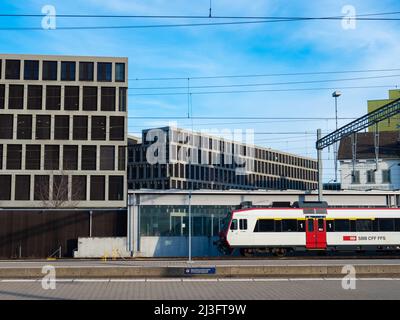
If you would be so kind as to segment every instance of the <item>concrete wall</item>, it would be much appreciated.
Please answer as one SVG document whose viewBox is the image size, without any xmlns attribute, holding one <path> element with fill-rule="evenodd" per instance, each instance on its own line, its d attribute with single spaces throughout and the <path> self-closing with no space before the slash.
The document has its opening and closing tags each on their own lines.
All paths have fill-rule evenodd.
<svg viewBox="0 0 400 320">
<path fill-rule="evenodd" d="M 126 251 L 127 237 L 103 237 L 101 238 L 96 237 L 92 238 L 78 238 L 78 250 L 74 252 L 74 258 L 96 258 L 105 257 L 109 258 L 130 257 L 130 252 Z"/>
</svg>

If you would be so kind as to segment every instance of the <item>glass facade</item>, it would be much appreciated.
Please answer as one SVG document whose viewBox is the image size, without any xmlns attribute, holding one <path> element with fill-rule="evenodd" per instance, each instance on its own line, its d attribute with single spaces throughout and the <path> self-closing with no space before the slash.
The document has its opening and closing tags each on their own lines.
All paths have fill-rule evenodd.
<svg viewBox="0 0 400 320">
<path fill-rule="evenodd" d="M 166 205 L 160 206 L 140 206 L 140 236 L 188 236 L 189 224 L 188 206 Z M 229 206 L 223 206 L 212 205 L 208 206 L 191 206 L 192 224 L 192 235 L 210 237 L 217 236 L 222 229 L 227 215 L 235 207 Z"/>
</svg>

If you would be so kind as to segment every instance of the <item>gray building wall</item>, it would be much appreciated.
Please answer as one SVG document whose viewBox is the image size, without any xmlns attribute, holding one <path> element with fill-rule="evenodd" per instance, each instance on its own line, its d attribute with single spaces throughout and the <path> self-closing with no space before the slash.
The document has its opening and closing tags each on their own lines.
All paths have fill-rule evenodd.
<svg viewBox="0 0 400 320">
<path fill-rule="evenodd" d="M 95 208 L 126 207 L 126 160 L 127 96 L 126 89 L 128 85 L 128 58 L 73 56 L 2 54 L 1 59 L 0 90 L 4 88 L 3 104 L 0 108 L 0 118 L 12 114 L 12 135 L 8 137 L 4 127 L 0 129 L 0 178 L 3 190 L 0 194 L 0 208 L 43 207 L 66 207 Z M 50 137 L 46 139 L 37 139 L 37 120 L 43 115 L 51 117 Z M 31 145 L 40 145 L 40 167 L 36 170 L 28 169 L 27 149 Z M 55 119 L 60 116 L 67 116 L 69 125 L 68 136 L 63 139 L 55 138 Z M 35 201 L 35 186 L 40 184 L 36 178 L 40 175 L 49 176 L 49 201 L 37 195 Z M 68 149 L 68 146 L 77 146 L 77 167 L 72 169 L 64 167 L 63 160 L 64 149 Z M 95 147 L 96 165 L 88 170 L 83 170 L 82 161 L 85 161 L 81 151 L 88 146 Z M 21 200 L 16 195 L 20 190 L 16 183 L 18 176 L 27 176 L 26 181 L 31 185 L 27 199 Z M 45 60 L 57 62 L 57 77 L 53 80 L 43 80 Z M 77 110 L 65 110 L 67 88 L 70 93 L 69 98 L 73 98 L 70 87 L 76 87 L 79 95 Z M 38 79 L 25 79 L 24 69 L 26 61 L 38 61 Z M 75 80 L 62 80 L 62 62 L 75 62 Z M 74 138 L 74 128 L 79 126 L 77 115 L 87 118 L 86 139 Z M 53 170 L 45 167 L 46 158 L 50 155 L 47 144 L 59 149 L 59 157 L 53 161 L 59 163 Z M 31 137 L 19 137 L 22 125 L 19 120 L 24 115 L 32 118 Z M 54 190 L 61 189 L 57 179 L 68 181 L 68 199 L 56 203 L 57 197 Z M 80 80 L 80 62 L 93 63 L 93 79 Z M 7 65 L 12 60 L 20 61 L 19 79 L 7 79 L 8 70 Z M 33 100 L 31 86 L 41 86 L 42 90 L 40 109 L 33 109 L 31 104 Z M 99 79 L 98 74 L 99 63 L 111 63 L 111 78 Z M 17 106 L 9 103 L 14 99 L 10 96 L 16 85 L 23 86 L 23 95 Z M 93 117 L 103 117 L 96 128 L 106 135 L 98 139 L 92 139 L 92 126 L 99 118 Z M 94 110 L 84 110 L 83 104 L 97 93 L 97 102 Z M 123 178 L 122 191 L 116 195 L 111 193 L 115 190 L 113 182 L 117 183 Z M 80 188 L 85 199 L 75 200 L 71 196 Z M 12 155 L 12 145 L 18 145 L 16 160 L 9 159 L 8 155 Z M 123 64 L 118 67 L 124 74 L 120 82 L 116 77 L 116 64 Z M 86 176 L 86 183 L 73 181 L 73 176 Z M 100 181 L 104 179 L 104 190 L 101 184 L 95 182 L 94 176 L 99 176 Z M 51 90 L 60 90 L 60 95 L 51 96 Z M 10 193 L 6 190 L 9 179 L 11 179 Z M 12 161 L 17 162 L 21 161 L 21 165 L 12 166 Z M 55 102 L 56 107 L 50 109 L 48 105 Z M 87 87 L 92 87 L 93 94 L 89 93 Z M 36 189 L 47 189 L 47 183 L 43 183 L 44 187 Z M 111 152 L 105 152 L 107 147 L 111 147 Z M 94 197 L 91 193 L 95 193 L 101 197 Z M 105 127 L 101 122 L 105 119 Z"/>
</svg>

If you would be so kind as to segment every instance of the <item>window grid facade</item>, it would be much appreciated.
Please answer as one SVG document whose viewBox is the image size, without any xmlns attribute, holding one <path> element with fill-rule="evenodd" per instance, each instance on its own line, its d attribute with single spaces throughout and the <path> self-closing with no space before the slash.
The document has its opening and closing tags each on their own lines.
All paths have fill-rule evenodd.
<svg viewBox="0 0 400 320">
<path fill-rule="evenodd" d="M 61 207 L 126 207 L 126 169 L 119 165 L 126 157 L 126 115 L 127 106 L 118 107 L 121 100 L 126 104 L 126 96 L 119 96 L 128 86 L 127 58 L 80 57 L 75 56 L 0 55 L 0 181 L 5 181 L 0 196 L 0 207 L 53 207 L 56 199 L 66 200 Z M 82 169 L 88 159 L 83 159 L 84 149 L 90 145 L 94 150 L 95 166 L 88 170 Z M 92 104 L 88 111 L 84 107 L 84 87 L 92 87 L 95 96 L 86 97 Z M 111 159 L 102 159 L 107 162 L 106 170 L 102 170 L 100 166 L 101 147 L 107 149 Z M 124 66 L 123 79 L 116 79 L 116 64 Z M 92 193 L 104 195 L 91 200 Z M 100 184 L 93 184 L 92 180 L 104 182 Z M 104 73 L 100 76 L 96 75 L 99 69 Z M 110 91 L 114 96 L 104 95 Z M 92 128 L 97 132 L 93 137 Z M 74 117 L 79 117 L 79 121 L 74 121 Z M 92 175 L 100 178 L 91 179 Z M 25 185 L 30 185 L 29 191 Z M 110 154 L 111 148 L 114 154 Z"/>
<path fill-rule="evenodd" d="M 146 151 L 151 142 L 135 144 L 128 143 L 128 189 L 139 189 L 143 188 L 156 189 L 213 189 L 217 190 L 240 189 L 250 190 L 259 189 L 280 190 L 284 189 L 301 190 L 315 190 L 318 186 L 318 166 L 316 160 L 265 148 L 240 144 L 235 142 L 225 141 L 217 137 L 198 136 L 201 142 L 200 147 L 196 150 L 198 155 L 196 163 L 190 163 L 186 160 L 182 162 L 182 154 L 191 154 L 186 143 L 191 132 L 179 129 L 168 127 L 162 129 L 167 131 L 168 135 L 166 151 L 167 155 L 167 163 L 151 165 L 146 161 Z M 246 175 L 239 175 L 235 173 L 236 168 L 233 156 L 235 148 L 246 161 L 252 162 L 251 169 Z M 142 132 L 142 141 L 146 141 L 146 131 Z M 207 159 L 209 164 L 201 164 L 201 159 Z M 224 150 L 230 159 L 225 157 Z"/>
</svg>

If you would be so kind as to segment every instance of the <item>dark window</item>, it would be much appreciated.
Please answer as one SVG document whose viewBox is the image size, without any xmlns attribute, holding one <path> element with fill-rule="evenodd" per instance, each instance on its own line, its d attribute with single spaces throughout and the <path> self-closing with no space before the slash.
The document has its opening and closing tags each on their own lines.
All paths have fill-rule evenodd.
<svg viewBox="0 0 400 320">
<path fill-rule="evenodd" d="M 247 219 L 239 219 L 239 229 L 242 230 L 247 230 Z"/>
<path fill-rule="evenodd" d="M 304 232 L 305 230 L 305 220 L 298 220 L 297 223 L 297 228 L 298 232 Z"/>
<path fill-rule="evenodd" d="M 17 80 L 15 79 L 20 79 L 20 60 L 6 60 L 6 64 L 5 77 L 6 79 Z"/>
<path fill-rule="evenodd" d="M 356 231 L 359 232 L 364 232 L 373 231 L 372 224 L 372 220 L 362 219 L 358 220 L 356 220 Z"/>
<path fill-rule="evenodd" d="M 379 227 L 379 231 L 389 231 L 387 232 L 393 231 L 395 230 L 394 225 L 394 219 L 388 218 L 380 218 L 378 219 Z"/>
<path fill-rule="evenodd" d="M 230 226 L 230 230 L 237 230 L 238 228 L 238 223 L 237 219 L 233 219 Z"/>
<path fill-rule="evenodd" d="M 0 171 L 3 167 L 3 146 L 4 145 L 0 144 Z"/>
<path fill-rule="evenodd" d="M 115 81 L 118 82 L 124 82 L 125 80 L 125 63 L 116 63 L 115 66 Z"/>
<path fill-rule="evenodd" d="M 39 78 L 39 61 L 35 60 L 25 60 L 24 63 L 24 80 L 38 80 Z"/>
<path fill-rule="evenodd" d="M 32 139 L 32 116 L 30 115 L 18 115 L 17 120 L 17 139 Z"/>
<path fill-rule="evenodd" d="M 11 175 L 0 175 L 0 185 L 2 186 L 0 189 L 0 200 L 11 200 Z"/>
<path fill-rule="evenodd" d="M 309 232 L 313 232 L 314 230 L 314 220 L 312 219 L 307 219 L 307 228 Z"/>
<path fill-rule="evenodd" d="M 126 111 L 127 101 L 126 92 L 127 94 L 127 88 L 125 88 L 121 87 L 120 89 L 119 87 L 119 111 L 124 112 Z"/>
<path fill-rule="evenodd" d="M 52 198 L 55 203 L 68 200 L 68 176 L 66 175 L 54 175 L 53 178 L 53 198 Z"/>
<path fill-rule="evenodd" d="M 36 139 L 41 140 L 49 140 L 50 138 L 51 118 L 51 116 L 45 115 L 37 115 L 36 118 Z"/>
<path fill-rule="evenodd" d="M 282 222 L 282 231 L 285 232 L 297 232 L 297 220 L 293 219 L 283 219 Z"/>
<path fill-rule="evenodd" d="M 74 62 L 61 62 L 61 80 L 64 81 L 75 81 L 75 73 L 76 63 Z"/>
<path fill-rule="evenodd" d="M 90 200 L 105 200 L 105 177 L 103 176 L 95 176 L 95 175 L 90 177 Z"/>
<path fill-rule="evenodd" d="M 0 139 L 13 139 L 13 115 L 5 114 L 0 114 Z"/>
<path fill-rule="evenodd" d="M 46 109 L 49 110 L 60 110 L 61 108 L 61 86 L 47 86 L 46 89 Z"/>
<path fill-rule="evenodd" d="M 16 175 L 15 180 L 15 200 L 30 200 L 30 176 L 28 175 Z"/>
<path fill-rule="evenodd" d="M 126 147 L 124 146 L 119 146 L 118 149 L 118 170 L 122 171 L 126 170 Z"/>
<path fill-rule="evenodd" d="M 44 169 L 47 170 L 58 170 L 59 168 L 59 145 L 45 145 L 44 158 Z"/>
<path fill-rule="evenodd" d="M 274 232 L 274 220 L 272 219 L 264 219 L 260 220 L 257 220 L 254 232 Z"/>
<path fill-rule="evenodd" d="M 400 219 L 398 218 L 394 219 L 395 221 L 395 231 L 400 231 Z M 1 165 L 0 167 L 1 169 Z"/>
<path fill-rule="evenodd" d="M 34 200 L 45 201 L 49 200 L 49 176 L 47 175 L 35 175 L 34 178 Z"/>
<path fill-rule="evenodd" d="M 69 138 L 69 116 L 55 116 L 54 129 L 55 127 L 54 139 L 64 140 L 68 140 Z"/>
<path fill-rule="evenodd" d="M 318 231 L 324 231 L 324 219 L 319 219 L 317 220 L 318 226 Z"/>
<path fill-rule="evenodd" d="M 93 81 L 93 76 L 94 66 L 93 62 L 80 62 L 79 65 L 79 80 L 82 81 Z"/>
<path fill-rule="evenodd" d="M 336 219 L 335 221 L 334 219 L 335 231 L 336 232 L 346 232 L 350 231 L 350 220 L 346 219 Z"/>
<path fill-rule="evenodd" d="M 45 80 L 57 80 L 57 61 L 43 61 L 43 72 L 42 79 Z"/>
<path fill-rule="evenodd" d="M 114 146 L 101 146 L 100 149 L 100 170 L 114 170 L 115 156 L 115 151 Z"/>
<path fill-rule="evenodd" d="M 5 86 L 4 84 L 0 84 L 0 109 L 4 109 L 5 107 Z"/>
<path fill-rule="evenodd" d="M 83 87 L 83 110 L 86 111 L 96 111 L 97 109 L 97 95 L 98 91 L 97 87 Z"/>
<path fill-rule="evenodd" d="M 77 86 L 65 86 L 64 89 L 64 110 L 79 110 L 79 87 Z"/>
<path fill-rule="evenodd" d="M 367 183 L 371 183 L 371 184 L 375 183 L 375 170 L 367 170 Z"/>
<path fill-rule="evenodd" d="M 387 170 L 382 170 L 382 183 L 391 183 L 391 170 L 389 169 L 385 169 Z"/>
<path fill-rule="evenodd" d="M 11 109 L 23 109 L 24 88 L 24 86 L 22 85 L 10 85 L 9 88 L 9 99 L 8 108 Z"/>
<path fill-rule="evenodd" d="M 282 220 L 275 220 L 275 232 L 281 232 L 282 230 Z"/>
<path fill-rule="evenodd" d="M 88 117 L 86 116 L 74 116 L 73 119 L 73 140 L 87 140 L 88 138 Z"/>
<path fill-rule="evenodd" d="M 122 176 L 109 176 L 109 200 L 123 200 L 124 196 L 124 177 Z"/>
<path fill-rule="evenodd" d="M 92 120 L 91 139 L 92 140 L 106 140 L 106 117 L 102 116 L 94 116 L 90 119 Z"/>
<path fill-rule="evenodd" d="M 79 175 L 81 176 L 72 176 L 71 195 L 71 200 L 86 200 L 87 180 L 87 176 L 83 176 Z"/>
<path fill-rule="evenodd" d="M 42 108 L 42 86 L 40 85 L 28 85 L 28 93 L 27 108 L 33 110 L 41 110 Z"/>
<path fill-rule="evenodd" d="M 327 220 L 326 224 L 327 228 L 327 232 L 334 232 L 334 224 L 333 220 Z"/>
<path fill-rule="evenodd" d="M 81 170 L 96 170 L 96 146 L 82 146 L 82 151 L 81 158 L 82 156 L 81 163 Z"/>
<path fill-rule="evenodd" d="M 124 140 L 124 139 L 125 127 L 124 129 L 125 118 L 123 117 L 111 116 L 110 119 L 110 140 Z"/>
<path fill-rule="evenodd" d="M 66 170 L 77 170 L 78 168 L 78 146 L 74 145 L 64 145 L 63 150 L 63 169 Z"/>
<path fill-rule="evenodd" d="M 28 170 L 40 170 L 41 156 L 41 146 L 39 145 L 26 145 L 25 169 Z"/>
<path fill-rule="evenodd" d="M 98 63 L 97 64 L 97 81 L 111 81 L 112 73 L 112 63 L 104 63 L 100 62 Z"/>
<path fill-rule="evenodd" d="M 352 177 L 351 182 L 353 184 L 359 184 L 360 182 L 360 172 L 358 171 L 352 171 L 351 179 Z"/>
<path fill-rule="evenodd" d="M 115 87 L 101 87 L 101 110 L 104 111 L 115 111 Z"/>
<path fill-rule="evenodd" d="M 17 170 L 21 169 L 22 151 L 22 145 L 10 144 L 8 145 L 7 146 L 7 164 L 6 168 L 10 170 Z"/>
</svg>

